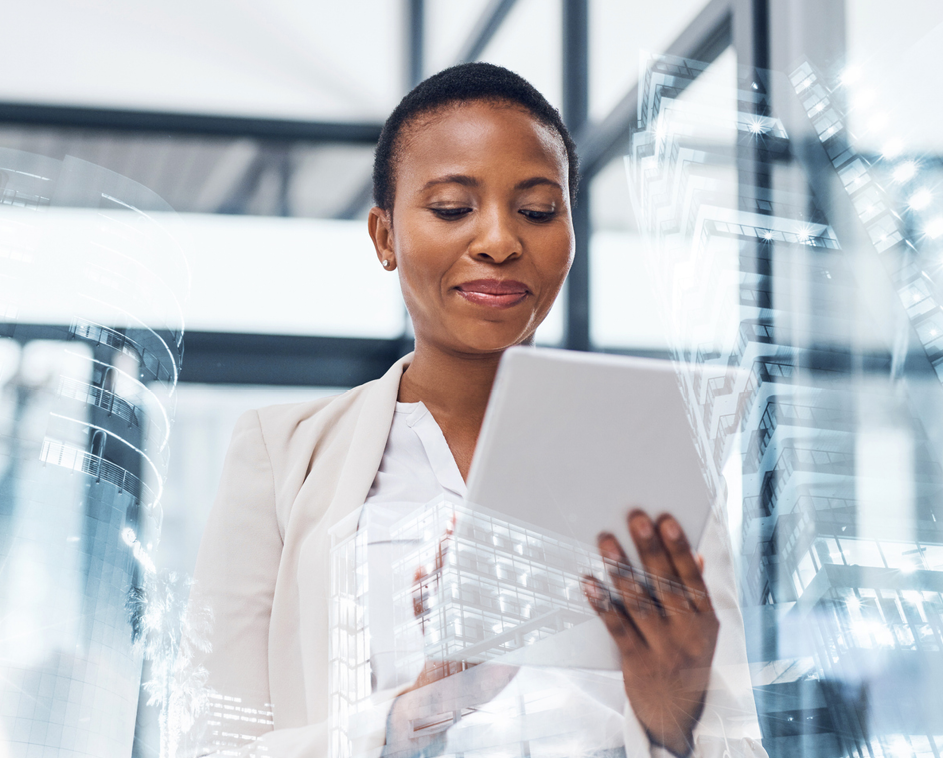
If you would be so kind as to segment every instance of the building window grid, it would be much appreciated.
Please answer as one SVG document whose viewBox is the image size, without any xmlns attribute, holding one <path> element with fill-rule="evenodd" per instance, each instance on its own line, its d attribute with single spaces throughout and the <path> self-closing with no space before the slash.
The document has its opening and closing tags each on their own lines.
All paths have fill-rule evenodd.
<svg viewBox="0 0 943 758">
<path fill-rule="evenodd" d="M 593 616 L 582 594 L 580 578 L 584 573 L 604 577 L 604 567 L 593 549 L 566 538 L 545 534 L 530 526 L 443 500 L 412 512 L 391 527 L 390 540 L 404 547 L 392 560 L 394 620 L 393 634 L 398 678 L 422 666 L 424 660 L 449 659 L 488 660 L 547 637 Z M 330 647 L 331 743 L 340 758 L 353 754 L 350 730 L 358 716 L 371 710 L 371 679 L 367 558 L 368 534 L 362 530 L 332 548 L 332 602 Z M 441 545 L 442 563 L 427 597 L 428 605 L 419 622 L 405 608 L 412 608 L 415 566 L 433 567 Z M 421 622 L 423 631 L 422 647 L 409 642 L 409 634 Z M 456 526 L 450 539 L 442 541 L 451 518 Z"/>
<path fill-rule="evenodd" d="M 563 571 L 560 567 L 573 557 L 573 545 L 493 517 L 470 515 L 461 507 L 445 504 L 440 507 L 457 513 L 456 532 L 446 556 L 442 574 L 443 594 L 432 636 L 440 635 L 437 643 L 452 651 L 462 649 L 468 640 L 468 631 L 480 624 L 484 634 L 502 634 L 538 617 L 538 611 L 564 609 L 585 615 L 586 610 L 579 585 L 579 576 Z M 421 550 L 405 553 L 394 569 L 394 574 L 403 575 L 408 565 L 419 557 Z M 585 560 L 587 572 L 596 560 Z M 461 524 L 466 517 L 470 528 L 463 530 Z M 505 642 L 500 645 L 506 649 L 516 643 Z M 589 555 L 589 551 L 579 548 L 576 553 Z M 407 588 L 401 586 L 397 591 L 401 597 Z M 478 601 L 477 607 L 467 601 L 476 597 Z"/>
</svg>

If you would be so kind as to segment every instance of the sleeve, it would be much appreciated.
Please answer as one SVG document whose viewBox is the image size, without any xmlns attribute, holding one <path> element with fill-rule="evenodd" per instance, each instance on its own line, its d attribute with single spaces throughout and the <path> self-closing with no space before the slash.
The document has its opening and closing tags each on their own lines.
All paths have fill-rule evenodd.
<svg viewBox="0 0 943 758">
<path fill-rule="evenodd" d="M 747 656 L 743 623 L 739 607 L 738 595 L 728 536 L 722 509 L 714 508 L 700 546 L 705 563 L 704 577 L 720 626 L 703 713 L 694 732 L 692 758 L 768 758 L 762 744 Z M 627 758 L 673 758 L 673 754 L 663 748 L 652 745 L 627 700 L 624 715 L 624 733 Z"/>
<path fill-rule="evenodd" d="M 323 724 L 275 731 L 269 688 L 268 656 L 270 620 L 283 543 L 276 516 L 274 475 L 257 412 L 252 410 L 239 418 L 228 450 L 217 495 L 202 538 L 177 664 L 176 690 L 162 736 L 168 755 L 187 756 L 223 755 L 244 757 L 276 755 L 282 758 L 317 758 L 327 755 L 327 727 Z"/>
</svg>

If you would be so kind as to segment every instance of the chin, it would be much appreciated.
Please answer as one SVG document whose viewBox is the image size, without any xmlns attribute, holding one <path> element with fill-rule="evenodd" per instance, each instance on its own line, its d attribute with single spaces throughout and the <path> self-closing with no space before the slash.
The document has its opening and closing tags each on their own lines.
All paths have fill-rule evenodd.
<svg viewBox="0 0 943 758">
<path fill-rule="evenodd" d="M 461 331 L 456 342 L 462 345 L 470 352 L 489 353 L 500 352 L 517 345 L 533 343 L 533 330 L 511 329 L 505 325 L 498 327 L 492 323 L 485 326 L 478 325 Z"/>
</svg>

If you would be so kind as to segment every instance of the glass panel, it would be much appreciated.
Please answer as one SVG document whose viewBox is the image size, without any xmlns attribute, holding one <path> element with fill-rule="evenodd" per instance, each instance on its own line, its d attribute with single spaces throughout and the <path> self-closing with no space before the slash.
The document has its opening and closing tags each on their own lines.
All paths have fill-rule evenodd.
<svg viewBox="0 0 943 758">
<path fill-rule="evenodd" d="M 939 214 L 939 141 L 932 128 L 935 102 L 918 112 L 913 100 L 937 81 L 941 11 L 928 5 L 848 4 L 849 56 L 846 66 L 835 65 L 837 39 L 815 37 L 826 17 L 772 13 L 773 55 L 784 70 L 738 69 L 736 107 L 717 107 L 722 91 L 704 99 L 695 90 L 714 68 L 667 56 L 652 56 L 640 88 L 639 123 L 627 160 L 629 183 L 673 357 L 679 366 L 698 366 L 700 372 L 678 371 L 695 432 L 730 485 L 727 511 L 760 730 L 769 755 L 937 755 L 943 742 L 939 713 L 940 602 L 938 588 L 943 450 L 938 409 L 943 406 L 939 248 L 933 225 Z M 803 32 L 789 40 L 788 25 Z"/>
<path fill-rule="evenodd" d="M 591 118 L 597 120 L 603 119 L 638 81 L 640 55 L 647 52 L 663 50 L 684 30 L 707 3 L 703 0 L 675 0 L 667 6 L 656 3 L 627 3 L 620 0 L 590 0 L 590 98 L 589 109 Z"/>
<path fill-rule="evenodd" d="M 591 316 L 592 342 L 597 348 L 639 351 L 665 351 L 669 343 L 665 330 L 666 322 L 658 316 L 661 307 L 657 290 L 653 288 L 649 253 L 650 241 L 640 234 L 627 185 L 625 164 L 621 157 L 610 162 L 589 181 L 592 229 L 590 245 L 591 267 Z M 717 119 L 710 131 L 702 127 L 697 135 L 704 147 L 728 156 L 726 161 L 698 167 L 698 179 L 729 191 L 736 186 L 736 170 L 729 159 L 734 152 L 736 143 L 736 88 L 737 84 L 736 55 L 729 47 L 680 95 L 679 102 L 698 108 L 708 107 L 716 111 Z M 720 243 L 714 241 L 714 254 L 721 255 Z"/>
<path fill-rule="evenodd" d="M 177 319 L 185 313 L 187 329 L 200 331 L 394 338 L 404 334 L 405 314 L 397 276 L 381 269 L 364 221 L 337 221 L 186 214 L 169 218 L 185 254 L 186 277 L 181 289 L 189 291 L 189 301 L 181 297 Z M 17 304 L 17 320 L 21 323 L 69 325 L 73 315 L 68 283 L 47 281 L 28 299 Z M 63 241 L 91 235 L 97 217 L 85 211 L 56 210 L 44 214 L 43 233 Z M 33 228 L 9 224 L 6 242 L 28 246 Z M 138 308 L 154 307 L 144 317 L 148 323 L 163 317 L 161 304 L 145 301 Z M 91 304 L 88 311 L 98 322 L 108 323 L 108 307 Z"/>
<path fill-rule="evenodd" d="M 274 3 L 263 6 L 217 2 L 195 4 L 179 1 L 144 7 L 80 6 L 61 0 L 41 8 L 28 3 L 5 14 L 4 27 L 9 36 L 8 54 L 19 62 L 17 72 L 0 72 L 0 99 L 9 102 L 31 102 L 131 109 L 327 120 L 384 119 L 402 94 L 404 83 L 402 4 L 378 0 L 363 0 L 357 3 Z M 37 30 L 42 30 L 43 45 L 35 45 Z"/>
<path fill-rule="evenodd" d="M 364 221 L 338 221 L 188 215 L 179 218 L 190 243 L 192 286 L 187 325 L 193 330 L 368 337 L 399 337 L 405 329 L 405 314 L 397 275 L 384 271 L 378 261 Z"/>
<path fill-rule="evenodd" d="M 276 142 L 244 138 L 184 136 L 62 128 L 0 126 L 0 146 L 60 159 L 68 155 L 102 166 L 150 188 L 178 212 L 325 218 L 366 216 L 356 199 L 371 179 L 374 146 L 360 144 L 294 141 Z"/>
<path fill-rule="evenodd" d="M 461 52 L 485 11 L 491 8 L 492 4 L 487 0 L 471 0 L 467 2 L 456 3 L 451 0 L 426 0 L 425 5 L 426 24 L 425 35 L 426 74 L 431 74 L 457 63 L 457 57 Z"/>
<path fill-rule="evenodd" d="M 518 0 L 481 56 L 480 60 L 504 66 L 522 75 L 541 92 L 554 107 L 560 109 L 562 105 L 562 77 L 561 38 L 562 12 L 559 0 Z"/>
</svg>

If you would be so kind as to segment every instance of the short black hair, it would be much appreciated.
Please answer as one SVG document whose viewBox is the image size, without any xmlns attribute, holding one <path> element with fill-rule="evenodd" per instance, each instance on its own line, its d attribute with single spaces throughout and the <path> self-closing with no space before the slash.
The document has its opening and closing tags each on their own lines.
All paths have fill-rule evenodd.
<svg viewBox="0 0 943 758">
<path fill-rule="evenodd" d="M 399 138 L 404 128 L 417 117 L 457 103 L 481 101 L 518 105 L 526 110 L 539 122 L 557 132 L 563 141 L 568 162 L 568 181 L 571 204 L 575 202 L 579 177 L 579 164 L 575 144 L 559 113 L 533 85 L 519 75 L 503 67 L 483 62 L 472 62 L 457 65 L 441 71 L 421 82 L 404 97 L 385 122 L 376 148 L 373 171 L 373 196 L 375 204 L 384 210 L 392 211 L 395 193 L 394 178 Z"/>
</svg>

